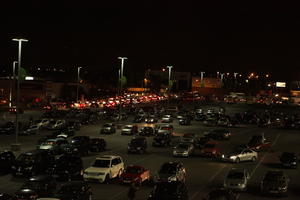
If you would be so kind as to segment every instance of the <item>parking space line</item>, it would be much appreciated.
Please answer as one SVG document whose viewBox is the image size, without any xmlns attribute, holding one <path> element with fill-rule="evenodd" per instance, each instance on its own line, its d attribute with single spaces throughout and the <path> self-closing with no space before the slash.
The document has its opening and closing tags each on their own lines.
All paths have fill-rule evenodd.
<svg viewBox="0 0 300 200">
<path fill-rule="evenodd" d="M 252 171 L 250 177 L 252 177 L 258 168 L 264 160 L 268 154 L 270 152 L 267 152 L 267 154 L 266 152 L 262 158 L 255 167 Z M 281 134 L 282 133 L 278 133 L 274 141 L 271 146 L 271 148 L 276 144 Z"/>
</svg>

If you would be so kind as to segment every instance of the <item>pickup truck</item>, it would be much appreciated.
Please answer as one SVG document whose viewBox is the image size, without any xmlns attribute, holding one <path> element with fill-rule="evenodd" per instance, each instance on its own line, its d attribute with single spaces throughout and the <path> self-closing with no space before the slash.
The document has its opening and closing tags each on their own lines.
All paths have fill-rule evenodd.
<svg viewBox="0 0 300 200">
<path fill-rule="evenodd" d="M 255 135 L 254 137 L 253 135 L 248 144 L 248 148 L 255 151 L 262 151 L 269 150 L 271 148 L 272 144 L 271 142 L 266 140 L 264 137 L 264 136 Z"/>
</svg>

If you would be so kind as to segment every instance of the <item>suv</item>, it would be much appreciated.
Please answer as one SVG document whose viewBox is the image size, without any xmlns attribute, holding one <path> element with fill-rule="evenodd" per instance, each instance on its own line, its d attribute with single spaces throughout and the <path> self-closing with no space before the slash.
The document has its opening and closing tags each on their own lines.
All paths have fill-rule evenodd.
<svg viewBox="0 0 300 200">
<path fill-rule="evenodd" d="M 114 124 L 112 123 L 107 123 L 105 124 L 104 124 L 100 132 L 102 134 L 112 134 L 116 132 L 116 129 Z"/>
<path fill-rule="evenodd" d="M 12 175 L 15 176 L 30 176 L 34 175 L 45 174 L 49 166 L 52 166 L 54 162 L 54 156 L 50 154 L 46 151 L 31 151 L 29 152 L 21 153 L 17 158 L 15 162 L 12 166 Z"/>
<path fill-rule="evenodd" d="M 164 182 L 156 184 L 153 190 L 149 196 L 148 200 L 165 200 L 169 199 L 176 200 L 188 200 L 188 192 L 187 187 L 184 183 L 180 182 Z"/>
<path fill-rule="evenodd" d="M 145 153 L 145 152 L 147 148 L 147 141 L 145 137 L 134 137 L 128 144 L 128 153 L 132 153 L 134 152 L 142 154 Z"/>
<path fill-rule="evenodd" d="M 261 191 L 263 194 L 274 195 L 287 196 L 288 185 L 289 183 L 289 179 L 286 174 L 282 171 L 268 171 L 265 176 L 262 182 L 261 183 Z"/>
<path fill-rule="evenodd" d="M 51 168 L 49 168 L 48 173 L 58 180 L 61 181 L 80 180 L 82 180 L 83 170 L 83 164 L 82 160 L 79 156 L 71 154 L 63 154 L 63 155 L 57 158 Z"/>
<path fill-rule="evenodd" d="M 156 182 L 174 182 L 179 181 L 184 183 L 186 179 L 186 171 L 182 163 L 176 162 L 167 162 L 162 165 L 159 171 L 157 176 L 154 178 L 156 178 Z"/>
<path fill-rule="evenodd" d="M 246 169 L 240 169 L 232 168 L 228 173 L 224 181 L 224 188 L 229 189 L 242 191 L 246 191 L 247 187 L 248 179 L 251 177 Z"/>
<path fill-rule="evenodd" d="M 110 179 L 118 177 L 123 173 L 124 169 L 124 164 L 123 160 L 120 156 L 108 155 L 103 155 L 105 156 L 98 157 L 94 162 L 91 167 L 87 168 L 84 172 L 83 176 L 84 180 L 97 180 L 102 183 L 105 182 L 109 182 Z"/>
</svg>

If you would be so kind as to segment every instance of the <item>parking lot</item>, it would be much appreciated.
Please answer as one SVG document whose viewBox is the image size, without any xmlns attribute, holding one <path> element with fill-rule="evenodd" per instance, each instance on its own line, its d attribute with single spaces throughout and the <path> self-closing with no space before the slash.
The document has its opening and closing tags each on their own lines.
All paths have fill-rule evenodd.
<svg viewBox="0 0 300 200">
<path fill-rule="evenodd" d="M 269 170 L 284 170 L 290 179 L 288 194 L 288 199 L 299 199 L 300 195 L 300 173 L 299 169 L 282 169 L 279 160 L 279 155 L 283 152 L 296 152 L 299 156 L 300 135 L 298 130 L 289 130 L 266 128 L 260 128 L 255 125 L 246 125 L 241 127 L 225 128 L 231 131 L 232 136 L 228 141 L 220 141 L 219 146 L 222 153 L 226 154 L 238 145 L 247 143 L 253 135 L 264 135 L 272 144 L 272 148 L 264 152 L 259 152 L 257 162 L 226 163 L 216 159 L 203 157 L 196 153 L 188 158 L 172 157 L 172 148 L 168 147 L 152 147 L 152 137 L 147 137 L 148 147 L 146 154 L 127 154 L 127 144 L 133 136 L 121 136 L 119 128 L 115 134 L 107 135 L 100 134 L 101 126 L 107 121 L 101 120 L 94 124 L 82 126 L 80 131 L 76 131 L 76 135 L 84 135 L 92 137 L 99 137 L 104 138 L 107 143 L 107 150 L 100 153 L 91 153 L 87 156 L 83 156 L 84 168 L 89 167 L 94 160 L 101 155 L 120 155 L 123 159 L 126 166 L 131 165 L 141 165 L 150 170 L 152 177 L 156 174 L 162 164 L 169 161 L 175 161 L 182 162 L 187 172 L 187 176 L 186 183 L 188 188 L 189 200 L 203 199 L 206 194 L 214 188 L 221 187 L 226 175 L 231 168 L 243 168 L 249 170 L 250 176 L 247 191 L 241 193 L 240 199 L 268 199 L 273 198 L 260 195 L 260 185 L 265 173 Z M 93 199 L 98 200 L 120 200 L 127 199 L 128 185 L 120 184 L 116 179 L 108 184 L 102 184 L 94 182 L 90 182 L 93 192 Z M 186 133 L 194 133 L 198 136 L 203 136 L 205 132 L 218 127 L 208 127 L 197 121 L 192 121 L 190 126 L 182 126 L 178 125 L 178 120 L 174 119 L 173 123 L 175 135 L 174 140 Z M 4 192 L 12 194 L 22 185 L 24 179 L 20 179 L 12 178 L 11 175 L 0 176 L 0 192 Z M 19 140 L 22 144 L 22 151 L 32 150 L 36 148 L 37 140 L 50 132 L 43 129 L 38 135 L 30 136 L 20 136 Z M 136 199 L 147 199 L 153 187 L 152 183 L 145 183 L 140 187 L 136 194 Z M 1 149 L 9 148 L 9 145 L 14 142 L 14 135 L 7 136 L 3 135 L 0 142 Z M 226 110 L 229 113 L 233 113 L 240 109 L 243 110 L 243 106 L 239 107 L 227 105 Z M 133 116 L 121 122 L 123 125 L 132 124 Z M 141 123 L 135 123 L 140 128 L 149 124 Z M 37 117 L 40 113 L 36 111 L 33 115 Z M 204 106 L 204 111 L 207 107 L 208 106 Z"/>
</svg>

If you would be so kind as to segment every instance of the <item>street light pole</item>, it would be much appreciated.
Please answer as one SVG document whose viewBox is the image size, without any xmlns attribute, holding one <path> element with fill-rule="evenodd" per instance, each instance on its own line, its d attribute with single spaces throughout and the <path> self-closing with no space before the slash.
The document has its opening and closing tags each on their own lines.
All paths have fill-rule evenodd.
<svg viewBox="0 0 300 200">
<path fill-rule="evenodd" d="M 21 56 L 22 42 L 28 42 L 28 40 L 24 39 L 11 39 L 14 41 L 18 42 L 18 74 L 17 89 L 17 93 L 16 110 L 16 115 L 15 136 L 15 146 L 16 150 L 20 150 L 20 144 L 18 144 L 18 140 L 19 126 L 19 109 L 20 91 L 20 78 L 21 60 Z"/>
<path fill-rule="evenodd" d="M 171 84 L 171 71 L 173 67 L 174 66 L 167 66 L 168 70 L 169 70 L 168 83 L 168 109 L 169 107 L 170 96 Z"/>
<path fill-rule="evenodd" d="M 15 78 L 16 80 L 15 74 L 15 70 L 16 64 L 19 62 L 15 61 L 13 63 L 13 72 L 11 77 L 10 75 L 10 87 L 9 102 L 9 108 L 13 107 L 12 106 L 12 100 L 13 102 L 12 98 L 13 100 L 13 94 L 15 90 Z"/>
<path fill-rule="evenodd" d="M 122 83 L 124 80 L 123 81 L 124 77 L 123 79 L 124 64 L 124 60 L 129 59 L 126 57 L 119 57 L 117 58 L 121 60 L 120 78 L 120 96 L 124 95 L 123 94 L 123 83 Z M 121 97 L 119 100 L 119 121 L 121 118 L 122 106 Z"/>
<path fill-rule="evenodd" d="M 80 69 L 83 67 L 77 67 L 77 88 L 76 97 L 76 101 L 78 104 L 79 96 L 79 83 L 80 75 L 79 77 L 80 73 Z"/>
</svg>

